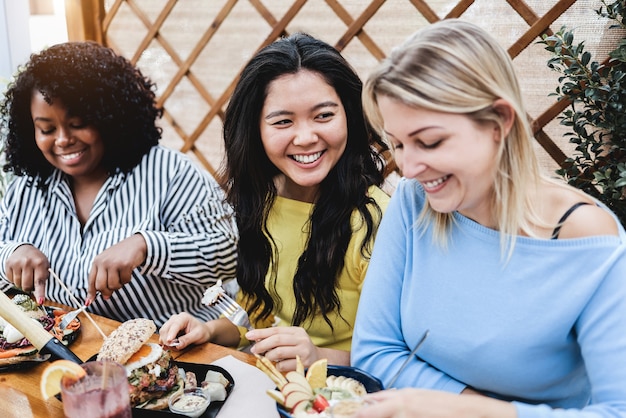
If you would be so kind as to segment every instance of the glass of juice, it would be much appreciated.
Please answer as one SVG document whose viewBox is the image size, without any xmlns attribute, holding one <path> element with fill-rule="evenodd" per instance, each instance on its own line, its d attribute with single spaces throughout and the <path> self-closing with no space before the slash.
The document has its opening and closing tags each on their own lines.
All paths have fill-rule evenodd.
<svg viewBox="0 0 626 418">
<path fill-rule="evenodd" d="M 118 363 L 107 361 L 91 361 L 80 365 L 86 370 L 86 375 L 80 379 L 64 378 L 61 383 L 61 391 L 64 413 L 66 418 L 83 418 L 87 417 L 102 418 L 132 418 L 129 393 L 129 386 L 127 378 L 126 369 Z"/>
</svg>

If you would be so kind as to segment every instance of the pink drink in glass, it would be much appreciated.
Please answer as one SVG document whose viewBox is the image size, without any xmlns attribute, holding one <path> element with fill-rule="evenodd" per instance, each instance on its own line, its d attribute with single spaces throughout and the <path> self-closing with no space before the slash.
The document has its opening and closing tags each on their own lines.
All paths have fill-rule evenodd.
<svg viewBox="0 0 626 418">
<path fill-rule="evenodd" d="M 61 384 L 61 391 L 64 413 L 66 418 L 132 418 L 128 382 L 125 368 L 117 363 L 105 361 L 92 361 L 80 365 L 86 370 L 87 375 L 77 381 L 69 378 L 64 378 Z"/>
</svg>

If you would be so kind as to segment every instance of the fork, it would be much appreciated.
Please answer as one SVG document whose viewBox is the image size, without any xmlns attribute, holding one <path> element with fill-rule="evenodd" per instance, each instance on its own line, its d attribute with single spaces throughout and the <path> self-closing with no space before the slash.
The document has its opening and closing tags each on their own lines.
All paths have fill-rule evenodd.
<svg viewBox="0 0 626 418">
<path fill-rule="evenodd" d="M 423 343 L 429 334 L 429 330 L 427 329 L 422 336 L 416 345 L 409 354 L 407 358 L 393 377 L 389 383 L 387 387 L 388 389 L 393 387 L 399 376 L 409 363 L 409 362 Z"/>
<path fill-rule="evenodd" d="M 226 293 L 221 293 L 218 298 L 216 303 L 212 306 L 215 308 L 228 319 L 237 326 L 242 326 L 250 330 L 254 329 L 250 322 L 248 314 L 239 304 Z"/>
<path fill-rule="evenodd" d="M 63 316 L 63 318 L 60 323 L 59 326 L 61 330 L 65 330 L 70 323 L 83 311 L 88 307 L 85 305 L 80 308 L 72 311 Z"/>
</svg>

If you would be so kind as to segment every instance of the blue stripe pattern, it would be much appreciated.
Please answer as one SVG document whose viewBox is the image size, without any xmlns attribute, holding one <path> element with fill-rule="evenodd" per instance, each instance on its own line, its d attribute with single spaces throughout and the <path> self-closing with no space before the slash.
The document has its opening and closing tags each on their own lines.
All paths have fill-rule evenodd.
<svg viewBox="0 0 626 418">
<path fill-rule="evenodd" d="M 79 301 L 87 297 L 88 278 L 93 258 L 108 247 L 136 233 L 145 237 L 148 250 L 145 263 L 134 270 L 132 281 L 106 301 L 99 297 L 88 310 L 120 321 L 141 317 L 152 318 L 159 327 L 173 314 L 186 311 L 201 319 L 207 320 L 219 317 L 215 311 L 202 305 L 201 300 L 204 290 L 219 279 L 228 280 L 236 276 L 237 229 L 232 208 L 226 203 L 223 191 L 213 177 L 182 153 L 156 145 L 129 174 L 114 174 L 106 182 L 95 199 L 89 219 L 81 229 L 67 177 L 58 170 L 48 181 L 48 189 L 43 191 L 27 186 L 27 177 L 18 177 L 10 184 L 0 207 L 0 275 L 3 291 L 10 287 L 6 278 L 5 261 L 17 246 L 27 243 L 35 246 L 48 256 L 51 266 Z M 49 279 L 46 286 L 46 299 L 73 306 L 71 299 L 55 280 Z"/>
</svg>

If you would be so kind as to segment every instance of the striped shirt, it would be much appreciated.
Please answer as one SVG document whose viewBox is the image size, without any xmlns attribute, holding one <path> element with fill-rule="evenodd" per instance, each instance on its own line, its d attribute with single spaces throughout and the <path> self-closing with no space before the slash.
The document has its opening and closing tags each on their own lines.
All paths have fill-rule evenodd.
<svg viewBox="0 0 626 418">
<path fill-rule="evenodd" d="M 0 207 L 0 283 L 5 291 L 10 287 L 5 270 L 6 260 L 18 246 L 27 243 L 36 247 L 48 257 L 51 267 L 81 303 L 87 296 L 89 274 L 93 258 L 107 248 L 136 233 L 142 234 L 147 244 L 146 261 L 132 272 L 132 281 L 113 294 L 110 299 L 96 298 L 88 311 L 121 321 L 141 317 L 150 318 L 160 327 L 171 315 L 184 310 L 203 320 L 217 318 L 218 314 L 200 303 L 204 290 L 219 279 L 227 280 L 235 277 L 238 234 L 232 208 L 226 203 L 223 191 L 209 173 L 196 166 L 186 155 L 156 145 L 129 174 L 118 173 L 108 178 L 95 199 L 89 218 L 81 229 L 67 176 L 57 170 L 48 180 L 45 192 L 27 184 L 27 177 L 17 177 L 9 186 Z M 46 299 L 72 306 L 76 305 L 55 279 L 49 278 L 46 285 Z"/>
</svg>

